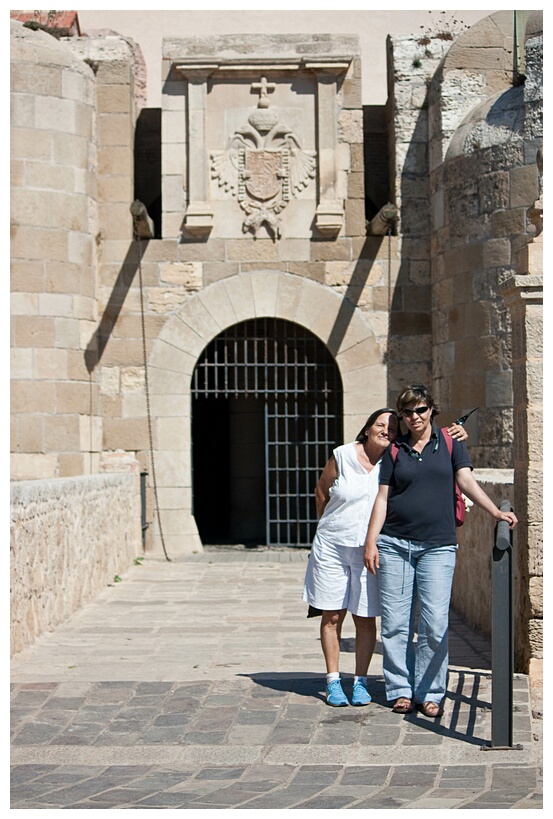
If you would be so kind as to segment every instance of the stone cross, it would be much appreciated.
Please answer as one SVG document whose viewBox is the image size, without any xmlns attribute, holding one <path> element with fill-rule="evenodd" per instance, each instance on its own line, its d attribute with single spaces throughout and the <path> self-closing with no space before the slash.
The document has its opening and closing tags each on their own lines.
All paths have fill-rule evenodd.
<svg viewBox="0 0 553 819">
<path fill-rule="evenodd" d="M 275 90 L 276 84 L 267 82 L 267 78 L 263 76 L 260 82 L 256 83 L 252 83 L 252 91 L 258 91 L 260 95 L 258 106 L 260 108 L 266 108 L 269 106 L 268 93 L 271 93 Z"/>
</svg>

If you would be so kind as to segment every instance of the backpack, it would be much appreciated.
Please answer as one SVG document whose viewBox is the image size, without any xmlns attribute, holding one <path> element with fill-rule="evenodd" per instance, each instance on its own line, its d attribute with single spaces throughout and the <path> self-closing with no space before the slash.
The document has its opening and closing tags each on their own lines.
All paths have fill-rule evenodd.
<svg viewBox="0 0 553 819">
<path fill-rule="evenodd" d="M 456 482 L 455 483 L 455 503 L 454 507 L 455 515 L 455 521 L 456 527 L 462 526 L 465 521 L 466 511 L 466 506 L 464 498 Z M 442 435 L 445 440 L 450 456 L 452 455 L 453 444 L 453 440 L 447 432 L 447 428 L 441 428 Z M 393 441 L 391 449 L 391 453 L 392 461 L 395 462 L 400 446 Z"/>
</svg>

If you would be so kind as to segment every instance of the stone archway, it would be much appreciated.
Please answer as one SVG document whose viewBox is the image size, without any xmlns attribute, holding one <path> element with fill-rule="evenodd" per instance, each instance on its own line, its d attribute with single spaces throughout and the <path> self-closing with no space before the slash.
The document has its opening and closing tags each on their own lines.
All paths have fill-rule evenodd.
<svg viewBox="0 0 553 819">
<path fill-rule="evenodd" d="M 250 319 L 228 327 L 206 347 L 194 370 L 191 389 L 193 512 L 203 543 L 285 546 L 309 546 L 315 534 L 317 519 L 313 490 L 330 452 L 343 441 L 343 390 L 338 368 L 327 346 L 306 328 L 281 318 L 263 317 Z M 213 508 L 213 496 L 218 498 L 216 515 Z"/>
<path fill-rule="evenodd" d="M 154 428 L 156 476 L 164 539 L 170 556 L 203 550 L 192 511 L 191 442 L 190 417 L 190 382 L 197 360 L 207 345 L 225 329 L 247 319 L 263 317 L 281 318 L 303 326 L 327 345 L 333 355 L 342 379 L 344 440 L 352 440 L 372 410 L 386 403 L 386 371 L 381 352 L 368 319 L 357 309 L 343 310 L 344 300 L 327 287 L 301 277 L 269 270 L 242 273 L 214 283 L 190 298 L 167 323 L 154 344 L 149 360 L 149 381 Z M 159 548 L 159 532 L 155 526 L 153 539 L 155 551 Z"/>
</svg>

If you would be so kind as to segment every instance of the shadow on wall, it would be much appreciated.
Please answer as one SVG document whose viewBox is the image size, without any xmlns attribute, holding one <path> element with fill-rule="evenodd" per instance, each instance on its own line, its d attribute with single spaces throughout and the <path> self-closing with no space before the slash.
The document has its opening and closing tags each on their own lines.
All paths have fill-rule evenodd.
<svg viewBox="0 0 553 819">
<path fill-rule="evenodd" d="M 93 371 L 100 361 L 111 335 L 128 293 L 139 267 L 140 261 L 148 245 L 149 240 L 141 240 L 140 243 L 132 242 L 127 251 L 125 258 L 111 292 L 110 297 L 98 326 L 88 344 L 84 354 L 85 364 L 89 373 Z"/>
<path fill-rule="evenodd" d="M 348 282 L 336 320 L 326 343 L 331 352 L 335 357 L 338 352 L 362 295 L 370 274 L 372 266 L 366 261 L 375 261 L 378 256 L 378 252 L 385 237 L 367 237 L 362 249 L 357 263 Z"/>
<path fill-rule="evenodd" d="M 401 204 L 399 233 L 401 237 L 401 255 L 398 273 L 393 290 L 390 294 L 389 332 L 387 356 L 389 399 L 394 404 L 398 393 L 404 385 L 414 382 L 432 384 L 432 307 L 431 284 L 431 226 L 427 136 L 428 131 L 427 96 L 419 112 L 405 156 L 400 182 L 399 200 Z"/>
</svg>

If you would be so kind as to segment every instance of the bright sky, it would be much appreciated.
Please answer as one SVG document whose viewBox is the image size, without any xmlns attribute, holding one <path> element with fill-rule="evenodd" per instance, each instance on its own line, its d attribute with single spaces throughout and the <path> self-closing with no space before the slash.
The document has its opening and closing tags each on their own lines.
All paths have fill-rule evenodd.
<svg viewBox="0 0 553 819">
<path fill-rule="evenodd" d="M 455 11 L 431 10 L 394 10 L 392 5 L 388 11 L 371 10 L 365 3 L 359 10 L 290 10 L 280 5 L 278 10 L 268 11 L 259 9 L 259 4 L 244 3 L 238 11 L 227 5 L 219 7 L 225 11 L 209 9 L 197 10 L 180 8 L 172 10 L 78 10 L 81 30 L 87 32 L 93 29 L 108 28 L 130 37 L 139 44 L 147 65 L 148 107 L 161 107 L 161 61 L 163 37 L 205 36 L 226 34 L 291 33 L 316 33 L 359 34 L 362 52 L 363 88 L 363 102 L 367 105 L 383 105 L 387 98 L 386 57 L 386 39 L 388 35 L 407 35 L 428 30 L 456 28 L 453 21 L 457 20 L 461 26 L 470 25 L 493 12 L 489 10 Z"/>
</svg>

